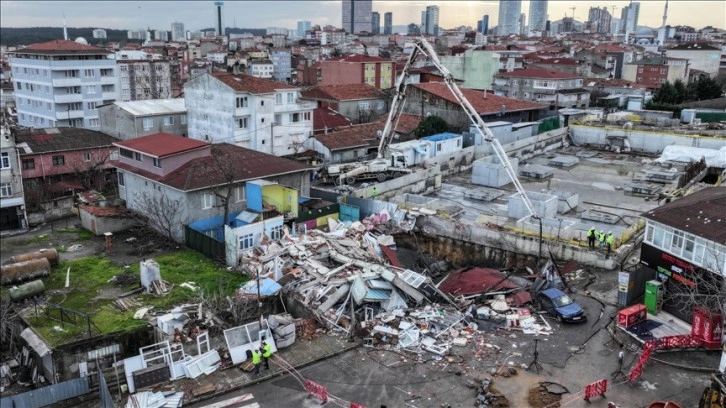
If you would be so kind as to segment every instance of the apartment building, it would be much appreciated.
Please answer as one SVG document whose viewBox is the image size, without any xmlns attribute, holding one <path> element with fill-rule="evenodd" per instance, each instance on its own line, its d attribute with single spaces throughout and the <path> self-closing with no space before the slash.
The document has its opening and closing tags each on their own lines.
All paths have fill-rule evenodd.
<svg viewBox="0 0 726 408">
<path fill-rule="evenodd" d="M 667 82 L 673 83 L 678 80 L 685 82 L 687 79 L 689 68 L 689 61 L 681 58 L 655 57 L 638 60 L 629 64 L 625 64 L 623 70 L 623 79 L 631 81 L 645 86 L 651 89 L 655 89 Z"/>
<path fill-rule="evenodd" d="M 170 63 L 165 60 L 117 60 L 119 75 L 120 101 L 129 101 L 170 98 L 172 85 L 171 80 L 171 76 Z"/>
<path fill-rule="evenodd" d="M 118 79 L 116 61 L 108 57 L 111 53 L 103 49 L 72 41 L 54 40 L 48 42 L 31 45 L 13 52 L 10 58 L 10 63 L 15 90 L 15 96 L 19 125 L 30 128 L 77 127 L 98 129 L 99 123 L 97 106 L 119 100 Z"/>
<path fill-rule="evenodd" d="M 0 232 L 24 229 L 28 227 L 26 220 L 25 207 L 25 200 L 24 196 L 20 161 L 14 138 L 9 129 L 3 125 L 0 129 Z"/>
<path fill-rule="evenodd" d="M 395 67 L 393 61 L 378 57 L 367 56 L 367 55 L 356 54 L 340 58 L 321 61 L 321 85 L 332 85 L 355 84 L 363 83 L 368 84 L 380 89 L 385 89 L 392 88 L 395 84 Z"/>
<path fill-rule="evenodd" d="M 546 104 L 555 109 L 589 107 L 590 92 L 583 88 L 583 78 L 572 74 L 533 68 L 512 71 L 495 75 L 494 84 L 494 92 L 499 95 Z"/>
</svg>

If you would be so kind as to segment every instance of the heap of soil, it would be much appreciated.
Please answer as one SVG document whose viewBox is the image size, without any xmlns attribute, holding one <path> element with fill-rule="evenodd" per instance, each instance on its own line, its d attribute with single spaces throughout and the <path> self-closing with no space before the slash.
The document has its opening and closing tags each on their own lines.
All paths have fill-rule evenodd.
<svg viewBox="0 0 726 408">
<path fill-rule="evenodd" d="M 544 386 L 540 385 L 530 389 L 528 393 L 528 403 L 531 408 L 549 408 L 560 407 L 561 396 L 548 392 Z"/>
</svg>

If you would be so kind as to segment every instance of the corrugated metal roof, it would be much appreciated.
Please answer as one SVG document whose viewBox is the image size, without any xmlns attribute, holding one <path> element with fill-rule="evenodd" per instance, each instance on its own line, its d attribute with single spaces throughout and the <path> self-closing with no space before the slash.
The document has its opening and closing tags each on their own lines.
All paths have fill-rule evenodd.
<svg viewBox="0 0 726 408">
<path fill-rule="evenodd" d="M 37 352 L 39 356 L 43 356 L 51 352 L 51 351 L 47 344 L 37 335 L 30 328 L 26 328 L 21 332 L 21 336 L 28 344 L 33 350 Z"/>
<path fill-rule="evenodd" d="M 375 289 L 369 288 L 366 293 L 365 300 L 368 301 L 383 301 L 388 300 L 390 296 L 390 292 L 386 290 L 382 289 Z"/>
<path fill-rule="evenodd" d="M 164 115 L 182 113 L 186 113 L 185 98 L 171 98 L 169 99 L 158 99 L 118 102 L 114 102 L 115 105 L 135 116 L 141 116 Z"/>
<path fill-rule="evenodd" d="M 372 279 L 367 282 L 369 287 L 372 289 L 377 289 L 392 290 L 393 286 L 388 282 L 384 280 L 378 279 Z"/>
</svg>

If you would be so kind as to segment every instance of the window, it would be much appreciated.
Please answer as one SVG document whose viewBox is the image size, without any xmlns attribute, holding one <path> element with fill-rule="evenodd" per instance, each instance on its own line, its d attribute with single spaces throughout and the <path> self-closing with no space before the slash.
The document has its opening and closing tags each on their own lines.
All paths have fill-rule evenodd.
<svg viewBox="0 0 726 408">
<path fill-rule="evenodd" d="M 187 119 L 186 115 L 181 115 L 180 118 L 180 124 L 184 125 L 187 124 Z"/>
<path fill-rule="evenodd" d="M 88 102 L 87 104 L 88 110 L 96 110 L 97 108 L 97 102 Z"/>
<path fill-rule="evenodd" d="M 48 111 L 52 111 L 52 107 L 51 103 L 46 103 L 46 107 Z"/>
<path fill-rule="evenodd" d="M 437 144 L 437 151 L 442 151 L 442 144 Z"/>
<path fill-rule="evenodd" d="M 210 193 L 203 193 L 202 198 L 202 209 L 208 209 L 212 208 L 215 204 L 215 198 L 214 194 Z"/>
<path fill-rule="evenodd" d="M 244 118 L 239 118 L 238 121 L 238 128 L 242 129 L 246 129 L 248 126 L 248 118 L 246 117 Z"/>
<path fill-rule="evenodd" d="M 92 69 L 85 69 L 84 71 L 84 75 L 86 78 L 90 78 L 95 77 L 95 71 Z"/>
<path fill-rule="evenodd" d="M 281 105 L 282 103 L 282 94 L 279 93 L 275 95 L 275 104 L 277 105 Z"/>
<path fill-rule="evenodd" d="M 77 77 L 77 71 L 75 70 L 69 70 L 65 71 L 65 77 L 68 78 L 73 78 Z"/>
<path fill-rule="evenodd" d="M 96 128 L 94 127 L 99 127 L 99 119 L 97 118 L 93 118 L 89 119 L 89 127 Z"/>
<path fill-rule="evenodd" d="M 299 122 L 300 122 L 300 114 L 298 113 L 292 113 L 290 116 L 290 122 L 294 123 Z"/>
<path fill-rule="evenodd" d="M 237 97 L 236 100 L 236 107 L 239 108 L 244 108 L 248 107 L 248 98 L 246 97 Z"/>
<path fill-rule="evenodd" d="M 89 94 L 93 94 L 97 93 L 97 89 L 95 85 L 91 85 L 87 86 L 87 93 Z"/>
<path fill-rule="evenodd" d="M 65 164 L 65 162 L 64 155 L 54 155 L 56 156 L 52 156 L 52 162 L 53 166 L 61 166 Z"/>
<path fill-rule="evenodd" d="M 264 106 L 264 101 L 263 99 L 260 103 L 260 106 Z"/>
<path fill-rule="evenodd" d="M 384 109 L 385 106 L 383 101 L 377 101 L 376 104 L 376 110 L 380 111 Z"/>
<path fill-rule="evenodd" d="M 119 172 L 117 173 L 118 177 L 118 185 L 121 186 L 125 186 L 124 174 L 123 172 Z"/>
<path fill-rule="evenodd" d="M 83 155 L 83 160 L 84 162 L 88 162 L 91 161 L 91 156 L 90 152 L 84 152 Z"/>
<path fill-rule="evenodd" d="M 164 119 L 164 126 L 170 126 L 174 125 L 174 117 L 172 116 L 165 116 Z"/>
<path fill-rule="evenodd" d="M 247 249 L 252 248 L 254 243 L 254 239 L 253 234 L 247 234 L 245 235 L 241 235 L 239 238 L 239 249 Z"/>
<path fill-rule="evenodd" d="M 143 129 L 146 130 L 150 130 L 153 126 L 153 118 L 144 118 L 143 121 Z"/>
<path fill-rule="evenodd" d="M 370 109 L 370 105 L 369 101 L 360 101 L 358 104 L 359 109 L 362 110 L 366 110 Z"/>
<path fill-rule="evenodd" d="M 120 148 L 120 155 L 122 156 L 130 159 L 133 158 L 133 152 L 127 149 Z"/>
<path fill-rule="evenodd" d="M 27 170 L 34 169 L 35 167 L 34 159 L 23 159 L 22 162 L 22 168 L 23 170 Z"/>
<path fill-rule="evenodd" d="M 127 72 L 128 70 L 128 66 L 124 65 L 121 65 L 120 67 L 120 71 L 123 72 Z"/>
<path fill-rule="evenodd" d="M 0 168 L 5 169 L 9 169 L 10 167 L 9 152 L 2 152 L 0 155 Z"/>
<path fill-rule="evenodd" d="M 134 152 L 134 158 L 136 161 L 143 162 L 143 156 L 142 154 L 138 152 Z"/>
<path fill-rule="evenodd" d="M 159 168 L 161 168 L 161 159 L 159 158 L 153 158 L 153 166 Z"/>
<path fill-rule="evenodd" d="M 272 227 L 270 230 L 270 238 L 273 240 L 280 240 L 282 237 L 282 233 L 283 225 L 279 225 Z"/>
<path fill-rule="evenodd" d="M 303 119 L 306 121 L 310 121 L 311 119 L 311 112 L 304 112 L 303 115 Z"/>
<path fill-rule="evenodd" d="M 684 233 L 680 231 L 674 231 L 672 238 L 671 247 L 671 252 L 676 253 L 674 254 L 680 255 L 684 240 Z"/>
<path fill-rule="evenodd" d="M 234 198 L 235 196 L 235 202 L 240 202 L 245 200 L 245 186 L 239 186 L 235 188 L 235 193 Z"/>
<path fill-rule="evenodd" d="M 12 187 L 11 183 L 3 183 L 1 184 L 0 185 L 0 197 L 7 197 L 12 196 Z"/>
<path fill-rule="evenodd" d="M 275 114 L 274 117 L 274 124 L 277 125 L 281 125 L 282 123 L 281 115 L 279 114 Z"/>
<path fill-rule="evenodd" d="M 287 103 L 293 103 L 294 101 L 294 94 L 292 93 L 287 93 Z"/>
</svg>

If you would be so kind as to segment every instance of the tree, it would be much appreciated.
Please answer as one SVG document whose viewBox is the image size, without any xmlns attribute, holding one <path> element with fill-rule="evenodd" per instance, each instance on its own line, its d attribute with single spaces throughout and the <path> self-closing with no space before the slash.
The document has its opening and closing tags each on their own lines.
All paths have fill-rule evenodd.
<svg viewBox="0 0 726 408">
<path fill-rule="evenodd" d="M 149 226 L 162 233 L 171 241 L 177 241 L 176 237 L 181 235 L 180 227 L 187 223 L 184 204 L 183 200 L 174 200 L 168 197 L 164 193 L 156 194 L 148 192 L 137 192 L 135 195 L 135 208 Z"/>
<path fill-rule="evenodd" d="M 448 122 L 439 116 L 432 115 L 426 117 L 421 121 L 419 125 L 414 131 L 416 138 L 419 138 L 449 131 L 450 130 L 450 126 Z"/>
<path fill-rule="evenodd" d="M 688 92 L 691 100 L 707 100 L 721 97 L 724 91 L 724 85 L 715 79 L 704 77 L 699 77 L 696 81 L 692 82 L 688 85 Z"/>
<path fill-rule="evenodd" d="M 198 169 L 201 177 L 205 177 L 210 187 L 210 191 L 215 197 L 215 201 L 220 200 L 216 205 L 223 207 L 223 214 L 222 225 L 225 225 L 230 211 L 230 200 L 234 199 L 233 194 L 238 177 L 237 167 L 238 159 L 225 145 L 213 144 L 211 147 L 211 159 L 203 161 Z"/>
<path fill-rule="evenodd" d="M 110 152 L 101 150 L 92 150 L 82 153 L 83 157 L 77 159 L 70 163 L 72 170 L 83 186 L 87 189 L 101 188 L 103 184 L 105 168 L 110 156 Z"/>
<path fill-rule="evenodd" d="M 684 276 L 694 284 L 690 285 L 669 285 L 666 295 L 676 307 L 680 310 L 683 315 L 690 315 L 693 311 L 694 307 L 702 307 L 712 312 L 719 313 L 723 316 L 726 316 L 726 279 L 722 270 L 726 253 L 720 253 L 713 248 L 707 248 L 705 253 L 707 259 L 711 253 L 711 264 L 712 268 L 698 268 L 694 271 L 684 271 Z"/>
</svg>

